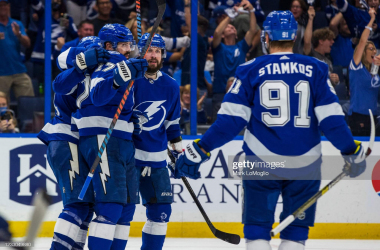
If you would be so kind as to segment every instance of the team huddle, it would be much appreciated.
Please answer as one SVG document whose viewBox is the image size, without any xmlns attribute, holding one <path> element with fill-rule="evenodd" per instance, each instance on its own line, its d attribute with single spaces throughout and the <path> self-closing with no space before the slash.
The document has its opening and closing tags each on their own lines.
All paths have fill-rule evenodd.
<svg viewBox="0 0 380 250">
<path fill-rule="evenodd" d="M 185 176 L 195 179 L 200 177 L 199 166 L 211 157 L 210 152 L 231 140 L 246 126 L 243 148 L 246 155 L 309 156 L 312 161 L 307 164 L 293 167 L 291 171 L 311 170 L 316 176 L 313 181 L 287 179 L 282 176 L 275 180 L 243 180 L 244 196 L 243 217 L 244 235 L 247 240 L 246 250 L 270 250 L 270 231 L 274 222 L 274 213 L 279 195 L 282 194 L 284 207 L 280 220 L 284 219 L 319 190 L 320 182 L 320 169 L 314 169 L 321 156 L 320 129 L 343 155 L 350 155 L 351 168 L 348 173 L 352 178 L 359 175 L 366 169 L 364 151 L 360 142 L 354 141 L 344 119 L 344 115 L 328 78 L 328 65 L 316 59 L 291 53 L 297 29 L 297 23 L 290 11 L 274 12 L 269 14 L 264 24 L 264 39 L 269 55 L 257 58 L 238 67 L 234 82 L 224 99 L 216 121 L 200 140 L 196 140 L 183 149 L 179 123 L 181 109 L 179 87 L 173 78 L 160 71 L 162 61 L 166 54 L 164 41 L 160 35 L 155 34 L 143 60 L 129 57 L 131 51 L 137 49 L 141 52 L 149 39 L 149 34 L 144 34 L 137 45 L 129 29 L 119 24 L 107 24 L 100 31 L 98 37 L 87 37 L 82 39 L 77 47 L 66 50 L 58 58 L 57 63 L 62 73 L 53 81 L 55 116 L 39 133 L 38 138 L 48 145 L 47 157 L 61 190 L 64 208 L 56 222 L 51 249 L 83 249 L 89 228 L 88 246 L 90 250 L 126 249 L 131 222 L 141 194 L 142 203 L 146 208 L 147 220 L 143 228 L 141 249 L 162 249 L 170 216 L 173 199 L 166 159 L 168 145 L 177 159 L 175 168 L 171 168 L 174 178 Z M 281 232 L 280 250 L 303 250 L 310 228 L 314 224 L 316 204 L 308 209 L 304 220 L 298 219 Z M 104 139 L 108 142 L 91 183 L 82 201 L 77 198 Z M 120 115 L 111 136 L 106 135 L 116 112 Z M 135 81 L 126 100 L 122 98 L 131 81 Z M 121 99 L 125 102 L 123 110 L 118 109 Z"/>
</svg>

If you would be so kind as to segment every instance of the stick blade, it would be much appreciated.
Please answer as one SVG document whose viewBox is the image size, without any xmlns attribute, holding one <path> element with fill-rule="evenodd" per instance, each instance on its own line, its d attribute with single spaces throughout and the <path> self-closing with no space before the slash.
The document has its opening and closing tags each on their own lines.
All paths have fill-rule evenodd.
<svg viewBox="0 0 380 250">
<path fill-rule="evenodd" d="M 222 240 L 232 244 L 238 245 L 240 243 L 240 239 L 241 239 L 239 235 L 226 233 L 227 232 L 223 232 L 217 229 L 216 228 L 215 234 L 214 232 L 215 237 Z"/>
<path fill-rule="evenodd" d="M 376 131 L 375 130 L 375 124 L 373 114 L 371 110 L 369 109 L 370 118 L 371 124 L 371 129 L 369 145 L 366 153 L 367 158 L 371 153 L 372 151 L 375 138 Z"/>
</svg>

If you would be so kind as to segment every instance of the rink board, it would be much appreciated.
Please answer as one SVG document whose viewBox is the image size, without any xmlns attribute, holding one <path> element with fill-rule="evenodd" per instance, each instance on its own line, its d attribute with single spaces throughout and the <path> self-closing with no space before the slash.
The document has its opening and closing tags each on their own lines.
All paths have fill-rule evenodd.
<svg viewBox="0 0 380 250">
<path fill-rule="evenodd" d="M 0 138 L 0 160 L 2 168 L 2 174 L 0 178 L 0 212 L 10 223 L 11 229 L 15 237 L 25 236 L 26 228 L 32 212 L 31 202 L 34 191 L 38 187 L 46 187 L 53 200 L 54 204 L 49 207 L 40 236 L 52 237 L 55 222 L 62 208 L 59 189 L 53 174 L 46 160 L 46 147 L 35 138 Z M 311 231 L 310 238 L 321 239 L 347 239 L 351 238 L 362 239 L 380 239 L 380 197 L 373 187 L 371 180 L 343 180 L 319 201 L 317 209 L 316 225 Z M 242 140 L 235 140 L 212 152 L 212 158 L 201 167 L 201 180 L 189 180 L 194 190 L 208 215 L 218 229 L 242 235 L 243 229 L 241 222 L 241 183 L 237 180 L 228 180 L 225 176 L 225 169 L 229 156 L 241 153 Z M 173 210 L 168 229 L 168 237 L 198 237 L 203 238 L 212 237 L 212 235 L 193 201 L 181 181 L 172 179 L 174 198 Z M 139 237 L 145 220 L 145 208 L 138 204 L 131 228 L 131 236 Z M 322 148 L 323 154 L 334 155 L 340 154 L 328 141 L 322 141 Z M 380 142 L 375 142 L 374 150 L 372 154 L 380 157 Z M 277 205 L 276 222 L 282 208 L 281 199 Z M 366 171 L 371 171 L 372 166 L 368 166 Z M 327 184 L 327 180 L 322 182 L 322 185 Z M 185 140 L 184 144 L 191 142 Z"/>
</svg>

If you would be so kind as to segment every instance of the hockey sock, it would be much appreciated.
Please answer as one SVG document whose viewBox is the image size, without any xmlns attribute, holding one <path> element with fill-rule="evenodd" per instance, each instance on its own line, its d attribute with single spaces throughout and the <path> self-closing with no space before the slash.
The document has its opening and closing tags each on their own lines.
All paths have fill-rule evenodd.
<svg viewBox="0 0 380 250">
<path fill-rule="evenodd" d="M 279 250 L 305 250 L 304 241 L 300 242 L 298 242 L 287 240 L 282 240 L 280 245 L 278 249 Z"/>
<path fill-rule="evenodd" d="M 260 240 L 261 239 L 257 240 L 247 240 L 246 246 L 246 250 L 272 250 L 271 245 L 270 247 L 269 241 L 265 240 Z"/>
<path fill-rule="evenodd" d="M 123 209 L 123 205 L 118 203 L 100 203 L 102 202 L 96 204 L 95 211 L 97 212 L 97 216 L 91 223 L 89 233 L 88 246 L 90 250 L 110 250 L 114 237 L 116 228 L 116 224 L 120 217 Z"/>
<path fill-rule="evenodd" d="M 75 244 L 75 241 L 80 229 L 80 225 L 82 224 L 83 219 L 87 216 L 89 209 L 87 204 L 74 203 L 65 206 L 62 212 L 59 216 L 55 225 L 53 241 L 51 245 L 51 250 L 63 250 L 72 249 Z"/>
<path fill-rule="evenodd" d="M 148 219 L 143 228 L 142 237 L 142 245 L 141 250 L 149 250 L 153 249 L 157 250 L 161 250 L 163 246 L 165 240 L 167 229 L 167 223 L 169 220 L 171 213 L 171 204 L 147 204 L 147 217 Z"/>
<path fill-rule="evenodd" d="M 116 226 L 114 238 L 111 246 L 111 250 L 125 249 L 126 247 L 129 236 L 130 227 L 130 223 L 133 219 L 133 217 L 135 210 L 135 204 L 127 204 L 125 205 L 124 205 L 122 213 L 120 218 Z"/>
<path fill-rule="evenodd" d="M 77 236 L 75 240 L 75 244 L 73 248 L 71 249 L 76 250 L 83 250 L 84 247 L 86 242 L 89 225 L 93 217 L 94 213 L 92 208 L 91 208 L 86 219 L 85 219 L 80 227 L 80 229 Z"/>
<path fill-rule="evenodd" d="M 142 231 L 142 245 L 141 250 L 149 250 L 153 249 L 158 250 L 162 249 L 165 240 L 167 228 L 167 223 L 165 222 L 156 222 L 148 220 L 145 224 Z"/>
</svg>

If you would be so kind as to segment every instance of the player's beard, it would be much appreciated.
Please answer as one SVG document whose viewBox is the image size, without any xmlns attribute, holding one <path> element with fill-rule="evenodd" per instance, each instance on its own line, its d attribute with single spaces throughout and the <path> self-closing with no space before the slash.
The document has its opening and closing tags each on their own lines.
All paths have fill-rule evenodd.
<svg viewBox="0 0 380 250">
<path fill-rule="evenodd" d="M 157 65 L 156 67 L 150 66 L 149 64 L 147 71 L 147 73 L 152 74 L 156 73 L 157 72 L 161 69 L 162 65 L 162 59 L 158 64 L 158 60 L 157 59 L 153 59 L 149 61 L 148 60 L 148 64 L 153 61 L 156 61 Z"/>
</svg>

